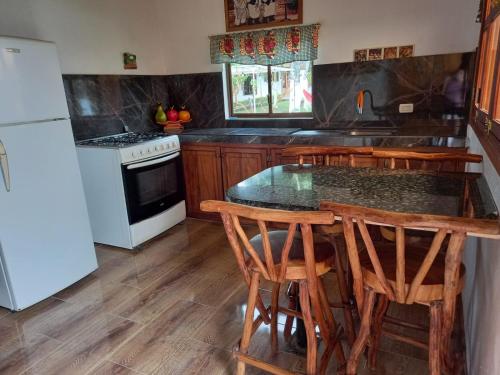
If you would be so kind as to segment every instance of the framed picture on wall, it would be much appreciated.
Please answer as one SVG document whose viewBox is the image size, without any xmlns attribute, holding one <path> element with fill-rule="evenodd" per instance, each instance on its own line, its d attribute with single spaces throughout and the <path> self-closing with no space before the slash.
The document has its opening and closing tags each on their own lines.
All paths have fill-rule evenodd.
<svg viewBox="0 0 500 375">
<path fill-rule="evenodd" d="M 369 61 L 378 60 L 382 60 L 383 58 L 383 54 L 382 56 L 383 50 L 383 48 L 370 48 L 369 51 L 368 55 L 368 59 Z"/>
<path fill-rule="evenodd" d="M 412 45 L 408 45 L 404 46 L 400 46 L 399 49 L 399 54 L 398 54 L 400 58 L 411 57 L 414 55 L 414 46 Z"/>
<path fill-rule="evenodd" d="M 368 57 L 368 50 L 366 49 L 357 49 L 359 50 L 354 50 L 354 61 L 357 62 L 362 62 L 367 61 Z"/>
<path fill-rule="evenodd" d="M 396 47 L 384 47 L 384 59 L 393 59 L 398 57 L 398 48 Z"/>
<path fill-rule="evenodd" d="M 230 32 L 272 27 L 276 27 L 299 24 L 303 23 L 303 0 L 224 0 L 225 8 L 226 31 Z"/>
</svg>

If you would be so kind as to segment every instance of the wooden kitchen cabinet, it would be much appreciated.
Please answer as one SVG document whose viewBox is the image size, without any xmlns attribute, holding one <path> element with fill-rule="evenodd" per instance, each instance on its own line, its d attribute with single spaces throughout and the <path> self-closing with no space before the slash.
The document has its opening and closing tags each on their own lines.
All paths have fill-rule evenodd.
<svg viewBox="0 0 500 375">
<path fill-rule="evenodd" d="M 182 144 L 183 161 L 186 190 L 187 215 L 191 217 L 215 219 L 221 219 L 218 215 L 203 213 L 199 207 L 201 202 L 208 199 L 223 200 L 225 192 L 232 186 L 248 178 L 269 167 L 273 166 L 299 163 L 295 157 L 285 157 L 281 154 L 286 146 L 268 145 L 220 144 L 215 143 L 207 144 L 192 144 Z M 377 167 L 377 159 L 367 156 L 358 156 L 356 162 L 357 166 L 364 167 Z M 448 147 L 413 147 L 412 151 L 431 152 L 450 152 Z M 464 169 L 463 162 L 458 165 L 444 165 L 442 170 L 453 171 L 460 171 Z M 453 152 L 466 152 L 466 148 L 454 148 Z M 312 161 L 305 159 L 306 164 Z"/>
<path fill-rule="evenodd" d="M 251 148 L 221 147 L 221 154 L 224 192 L 232 186 L 250 177 L 267 168 L 268 148 Z"/>
<path fill-rule="evenodd" d="M 208 199 L 223 200 L 224 198 L 220 157 L 220 147 L 217 146 L 183 145 L 182 152 L 184 175 L 186 190 L 186 203 L 188 216 L 195 217 L 205 218 L 213 216 L 201 212 L 200 207 L 201 202 Z"/>
<path fill-rule="evenodd" d="M 268 148 L 244 147 L 210 145 L 184 144 L 182 148 L 184 172 L 186 189 L 186 203 L 188 216 L 193 217 L 219 219 L 218 215 L 208 214 L 202 212 L 199 207 L 201 202 L 208 199 L 223 200 L 225 191 L 230 187 L 267 168 Z"/>
</svg>

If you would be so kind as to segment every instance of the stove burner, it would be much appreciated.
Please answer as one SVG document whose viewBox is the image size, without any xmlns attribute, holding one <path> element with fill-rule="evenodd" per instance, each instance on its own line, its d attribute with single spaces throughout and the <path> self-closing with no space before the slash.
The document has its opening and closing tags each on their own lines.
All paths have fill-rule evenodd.
<svg viewBox="0 0 500 375">
<path fill-rule="evenodd" d="M 161 133 L 126 133 L 122 134 L 104 137 L 86 140 L 81 141 L 76 144 L 86 146 L 107 147 L 117 147 L 117 148 L 130 146 L 131 145 L 145 142 L 162 138 L 167 136 Z"/>
</svg>

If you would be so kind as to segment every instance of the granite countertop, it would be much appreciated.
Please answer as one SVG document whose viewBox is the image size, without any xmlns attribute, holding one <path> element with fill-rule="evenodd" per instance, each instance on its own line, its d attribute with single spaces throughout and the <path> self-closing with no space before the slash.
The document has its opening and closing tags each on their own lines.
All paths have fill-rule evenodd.
<svg viewBox="0 0 500 375">
<path fill-rule="evenodd" d="M 465 147 L 465 123 L 461 120 L 409 120 L 404 122 L 397 123 L 386 121 L 356 122 L 340 122 L 331 128 L 315 128 L 311 129 L 289 128 L 227 128 L 187 129 L 179 134 L 182 143 L 230 143 L 251 144 L 306 145 L 336 145 L 359 146 L 396 147 L 429 146 Z"/>
<path fill-rule="evenodd" d="M 365 168 L 284 165 L 267 169 L 230 188 L 227 192 L 226 199 L 232 202 L 255 206 L 288 210 L 318 210 L 320 201 L 327 200 L 348 204 L 353 204 L 399 212 L 443 215 L 450 216 L 462 216 L 464 194 L 466 181 L 470 184 L 470 196 L 477 218 L 498 218 L 498 211 L 486 181 L 482 175 L 467 173 L 448 173 L 448 174 L 407 170 L 396 170 Z"/>
</svg>

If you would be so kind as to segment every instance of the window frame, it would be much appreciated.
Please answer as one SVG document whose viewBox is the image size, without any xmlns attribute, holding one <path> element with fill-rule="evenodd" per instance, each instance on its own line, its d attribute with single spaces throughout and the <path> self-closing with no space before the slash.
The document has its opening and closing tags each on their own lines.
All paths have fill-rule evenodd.
<svg viewBox="0 0 500 375">
<path fill-rule="evenodd" d="M 476 53 L 476 61 L 472 102 L 470 117 L 470 122 L 498 173 L 500 173 L 500 63 L 500 35 L 498 37 L 496 54 L 494 57 L 491 75 L 491 83 L 489 89 L 489 103 L 486 104 L 486 108 L 481 108 L 481 103 L 484 92 L 482 92 L 483 88 L 485 69 L 487 65 L 487 61 L 482 57 L 486 54 L 488 47 L 488 38 L 495 22 L 500 23 L 500 1 L 496 0 L 481 0 L 481 28 L 478 46 Z M 500 34 L 500 24 L 497 31 Z"/>
<path fill-rule="evenodd" d="M 307 118 L 305 119 L 313 118 L 313 112 L 276 113 L 272 111 L 272 72 L 271 65 L 267 65 L 268 91 L 267 100 L 269 111 L 269 113 L 234 113 L 233 106 L 233 93 L 232 86 L 231 63 L 225 63 L 226 85 L 228 97 L 227 99 L 228 105 L 229 119 L 300 119 Z M 314 76 L 312 79 L 312 90 L 314 93 Z M 311 61 L 311 71 L 313 75 L 313 61 Z"/>
</svg>

